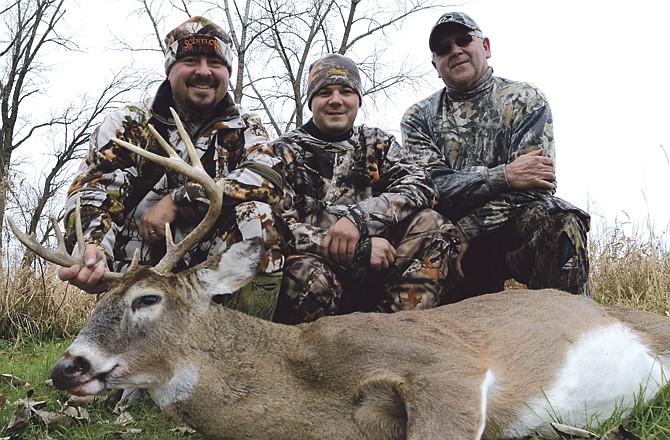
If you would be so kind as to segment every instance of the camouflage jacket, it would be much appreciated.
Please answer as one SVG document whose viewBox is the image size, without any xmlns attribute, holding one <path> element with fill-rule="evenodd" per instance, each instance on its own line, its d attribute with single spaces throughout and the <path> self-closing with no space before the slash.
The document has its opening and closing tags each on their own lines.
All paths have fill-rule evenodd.
<svg viewBox="0 0 670 440">
<path fill-rule="evenodd" d="M 172 226 L 175 240 L 179 240 L 195 226 L 206 212 L 208 201 L 201 186 L 187 181 L 183 175 L 165 169 L 129 152 L 111 141 L 115 137 L 162 155 L 167 155 L 147 128 L 151 123 L 189 164 L 184 142 L 180 138 L 168 107 L 175 107 L 169 82 L 165 81 L 159 88 L 155 97 L 137 105 L 129 105 L 109 115 L 91 136 L 89 149 L 69 190 L 66 205 L 67 244 L 71 251 L 77 241 L 74 235 L 74 210 L 76 199 L 81 196 L 83 229 L 87 243 L 97 244 L 105 251 L 114 269 L 118 270 L 131 260 L 136 248 L 141 251 L 141 261 L 149 261 L 155 250 L 138 235 L 138 226 L 140 217 L 159 200 L 169 194 L 179 207 L 178 218 Z M 276 204 L 281 198 L 283 163 L 274 156 L 264 127 L 256 115 L 240 109 L 234 104 L 230 95 L 226 95 L 217 108 L 216 115 L 193 132 L 191 138 L 208 173 L 216 179 L 225 179 L 224 210 L 235 204 L 248 200 L 255 200 Z M 189 121 L 184 121 L 185 126 L 189 128 Z"/>
<path fill-rule="evenodd" d="M 469 91 L 458 91 L 445 88 L 410 107 L 403 116 L 401 126 L 403 143 L 414 161 L 429 168 L 439 191 L 439 201 L 437 209 L 451 220 L 457 222 L 469 239 L 497 229 L 515 215 L 521 207 L 536 200 L 546 200 L 559 208 L 574 211 L 588 223 L 588 214 L 565 201 L 553 196 L 555 191 L 541 190 L 514 191 L 509 187 L 505 174 L 505 164 L 510 163 L 520 155 L 540 148 L 544 149 L 544 155 L 555 159 L 552 115 L 548 102 L 540 90 L 529 84 L 495 77 L 491 68 Z"/>
<path fill-rule="evenodd" d="M 339 219 L 346 216 L 357 226 L 362 239 L 379 235 L 421 209 L 432 207 L 437 195 L 434 185 L 427 172 L 422 168 L 406 160 L 394 159 L 405 156 L 394 137 L 378 128 L 355 126 L 350 136 L 342 140 L 327 140 L 310 120 L 304 126 L 286 133 L 277 139 L 274 144 L 275 153 L 286 163 L 286 168 L 283 211 L 293 233 L 298 251 L 318 253 L 318 247 L 327 230 Z M 393 151 L 393 160 L 388 150 Z"/>
</svg>

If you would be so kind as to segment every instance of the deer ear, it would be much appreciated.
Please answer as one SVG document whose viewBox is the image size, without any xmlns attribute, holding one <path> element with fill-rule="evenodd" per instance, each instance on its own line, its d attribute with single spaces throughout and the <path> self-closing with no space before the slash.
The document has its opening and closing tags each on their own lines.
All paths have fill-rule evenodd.
<svg viewBox="0 0 670 440">
<path fill-rule="evenodd" d="M 263 244 L 262 238 L 252 238 L 234 244 L 220 254 L 213 257 L 197 269 L 197 276 L 200 282 L 205 286 L 209 296 L 225 294 L 230 294 L 249 284 L 255 277 L 259 266 Z"/>
</svg>

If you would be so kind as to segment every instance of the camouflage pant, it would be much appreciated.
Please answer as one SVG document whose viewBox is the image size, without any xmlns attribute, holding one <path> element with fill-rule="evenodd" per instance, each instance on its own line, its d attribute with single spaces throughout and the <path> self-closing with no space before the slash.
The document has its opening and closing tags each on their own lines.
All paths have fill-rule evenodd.
<svg viewBox="0 0 670 440">
<path fill-rule="evenodd" d="M 430 308 L 438 304 L 444 293 L 449 261 L 454 259 L 458 252 L 458 243 L 453 225 L 436 212 L 428 209 L 418 213 L 390 230 L 384 236 L 396 249 L 396 260 L 390 268 L 377 271 L 365 267 L 348 268 L 330 264 L 319 256 L 311 254 L 292 255 L 287 258 L 284 271 L 284 276 L 274 321 L 291 324 L 312 321 L 322 316 L 364 311 L 393 312 L 401 310 Z"/>
<path fill-rule="evenodd" d="M 486 293 L 503 291 L 505 280 L 514 279 L 531 289 L 554 288 L 577 294 L 590 295 L 589 284 L 589 266 L 587 242 L 587 236 L 589 221 L 588 215 L 578 210 L 568 210 L 557 207 L 551 203 L 538 202 L 529 205 L 520 215 L 496 232 L 480 237 L 470 243 L 462 262 L 465 279 L 449 285 L 448 292 L 443 298 L 443 304 Z"/>
</svg>

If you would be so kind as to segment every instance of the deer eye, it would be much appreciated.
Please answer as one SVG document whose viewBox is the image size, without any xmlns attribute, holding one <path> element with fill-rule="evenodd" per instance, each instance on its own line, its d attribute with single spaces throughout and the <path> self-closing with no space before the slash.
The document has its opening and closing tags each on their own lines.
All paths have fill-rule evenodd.
<svg viewBox="0 0 670 440">
<path fill-rule="evenodd" d="M 132 310 L 134 311 L 141 308 L 148 307 L 158 304 L 161 301 L 161 297 L 157 295 L 144 295 L 134 300 L 132 304 Z"/>
</svg>

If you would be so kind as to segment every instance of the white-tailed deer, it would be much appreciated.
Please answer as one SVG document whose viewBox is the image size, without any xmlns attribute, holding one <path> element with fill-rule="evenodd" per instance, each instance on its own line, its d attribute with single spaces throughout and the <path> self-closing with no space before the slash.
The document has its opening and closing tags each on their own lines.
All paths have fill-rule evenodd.
<svg viewBox="0 0 670 440">
<path fill-rule="evenodd" d="M 222 295 L 230 294 L 253 280 L 261 253 L 261 243 L 247 240 L 189 270 L 174 275 L 164 263 L 157 268 L 134 266 L 101 297 L 90 320 L 52 370 L 54 385 L 77 395 L 94 394 L 106 388 L 145 388 L 165 413 L 192 426 L 209 439 L 339 439 L 441 439 L 520 438 L 537 432 L 551 435 L 554 420 L 580 427 L 630 406 L 636 397 L 649 398 L 659 390 L 670 371 L 670 318 L 624 308 L 604 308 L 587 298 L 552 290 L 535 291 L 519 290 L 482 296 L 430 310 L 387 314 L 364 313 L 322 318 L 313 323 L 290 327 L 261 320 L 219 305 Z"/>
</svg>

